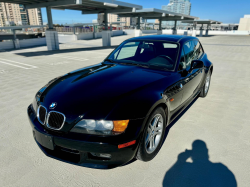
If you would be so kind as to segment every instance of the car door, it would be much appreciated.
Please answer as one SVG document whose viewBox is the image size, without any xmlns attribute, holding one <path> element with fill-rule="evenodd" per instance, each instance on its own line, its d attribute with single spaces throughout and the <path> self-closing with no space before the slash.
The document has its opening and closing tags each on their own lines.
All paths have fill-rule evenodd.
<svg viewBox="0 0 250 187">
<path fill-rule="evenodd" d="M 197 93 L 202 77 L 202 69 L 195 69 L 191 71 L 190 70 L 192 61 L 197 59 L 201 57 L 199 55 L 198 57 L 197 45 L 198 39 L 197 42 L 196 42 L 193 40 L 189 40 L 191 41 L 186 42 L 183 47 L 185 55 L 185 62 L 186 62 L 183 73 L 183 91 L 183 97 L 182 102 L 184 102 L 186 101 L 195 94 Z"/>
<path fill-rule="evenodd" d="M 170 113 L 171 115 L 175 113 L 179 110 L 179 106 L 180 106 L 182 102 L 183 92 L 183 78 L 181 73 L 180 72 L 176 72 L 174 78 L 174 80 L 176 80 L 166 91 L 166 93 L 167 97 L 171 100 L 170 105 Z M 179 63 L 181 67 L 185 64 L 185 55 L 183 49 L 181 53 L 180 63 Z"/>
</svg>

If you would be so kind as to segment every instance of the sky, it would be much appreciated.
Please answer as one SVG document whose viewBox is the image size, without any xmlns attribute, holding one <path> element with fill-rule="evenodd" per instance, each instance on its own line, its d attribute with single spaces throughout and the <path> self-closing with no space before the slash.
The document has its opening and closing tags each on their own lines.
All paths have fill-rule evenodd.
<svg viewBox="0 0 250 187">
<path fill-rule="evenodd" d="M 192 5 L 191 12 L 192 16 L 200 17 L 200 19 L 209 19 L 223 22 L 224 23 L 239 23 L 240 18 L 244 17 L 245 14 L 250 14 L 250 0 L 191 0 Z M 55 24 L 68 23 L 92 23 L 92 20 L 97 19 L 97 14 L 89 15 L 81 15 L 81 11 L 77 11 L 65 10 L 66 11 L 58 10 L 52 10 L 53 20 Z M 167 5 L 169 2 L 169 0 L 119 0 L 124 2 L 136 4 L 143 6 L 143 8 L 156 8 L 161 9 L 162 5 Z M 47 17 L 45 8 L 43 8 L 42 13 L 44 22 L 47 22 Z"/>
</svg>

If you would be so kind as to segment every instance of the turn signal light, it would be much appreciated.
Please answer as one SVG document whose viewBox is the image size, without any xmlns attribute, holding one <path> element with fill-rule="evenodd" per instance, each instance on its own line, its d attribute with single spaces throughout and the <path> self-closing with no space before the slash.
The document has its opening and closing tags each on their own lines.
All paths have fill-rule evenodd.
<svg viewBox="0 0 250 187">
<path fill-rule="evenodd" d="M 118 145 L 118 147 L 119 149 L 127 147 L 132 145 L 136 143 L 136 140 L 133 140 L 133 141 L 126 143 Z"/>
<path fill-rule="evenodd" d="M 119 121 L 113 121 L 114 127 L 112 131 L 115 132 L 121 133 L 125 131 L 128 125 L 129 121 L 130 120 L 123 120 Z"/>
</svg>

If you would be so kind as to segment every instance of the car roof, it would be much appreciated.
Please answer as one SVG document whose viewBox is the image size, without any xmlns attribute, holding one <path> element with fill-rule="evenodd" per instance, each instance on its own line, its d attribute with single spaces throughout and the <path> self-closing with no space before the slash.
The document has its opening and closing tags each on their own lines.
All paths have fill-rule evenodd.
<svg viewBox="0 0 250 187">
<path fill-rule="evenodd" d="M 187 41 L 193 39 L 197 39 L 198 41 L 198 38 L 190 36 L 178 35 L 149 35 L 147 36 L 135 37 L 128 40 L 137 40 L 135 39 L 143 40 L 161 40 L 161 41 L 163 40 L 172 42 L 183 43 Z"/>
</svg>

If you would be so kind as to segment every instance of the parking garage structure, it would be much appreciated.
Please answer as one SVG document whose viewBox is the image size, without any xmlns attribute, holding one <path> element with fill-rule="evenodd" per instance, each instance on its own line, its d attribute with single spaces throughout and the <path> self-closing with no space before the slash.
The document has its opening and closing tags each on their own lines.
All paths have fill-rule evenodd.
<svg viewBox="0 0 250 187">
<path fill-rule="evenodd" d="M 197 17 L 181 14 L 176 13 L 158 9 L 152 8 L 148 8 L 146 9 L 136 10 L 132 12 L 118 13 L 118 16 L 121 17 L 132 17 L 137 18 L 137 28 L 135 32 L 135 36 L 140 36 L 142 35 L 142 31 L 140 29 L 141 27 L 140 22 L 140 18 L 149 19 L 158 19 L 159 21 L 159 29 L 157 32 L 158 36 L 162 34 L 162 21 L 174 21 L 175 23 L 172 33 L 172 34 L 176 35 L 177 33 L 177 21 L 192 21 L 192 23 L 195 19 L 199 19 Z"/>
<path fill-rule="evenodd" d="M 49 0 L 51 1 L 43 0 L 38 1 L 28 0 L 2 0 L 2 2 L 11 3 L 23 4 L 26 9 L 41 8 L 46 8 L 48 24 L 48 28 L 45 33 L 46 37 L 46 41 L 48 50 L 59 50 L 58 32 L 53 28 L 53 24 L 52 9 L 63 10 L 75 10 L 82 11 L 83 14 L 95 14 L 104 13 L 104 22 L 103 20 L 104 29 L 102 32 L 103 46 L 111 46 L 111 33 L 108 29 L 108 19 L 107 17 L 108 13 L 129 12 L 135 11 L 142 8 L 142 6 L 123 2 L 114 0 Z"/>
<path fill-rule="evenodd" d="M 204 26 L 206 23 L 207 27 L 205 36 L 206 35 L 207 37 L 209 33 L 209 29 L 210 29 L 212 24 L 221 24 L 221 22 L 212 20 L 202 20 L 194 19 L 196 20 L 191 21 L 193 20 L 183 20 L 182 23 L 186 23 L 193 24 L 193 31 L 192 36 L 196 37 L 196 32 L 197 26 L 198 24 L 202 26 L 200 27 L 199 31 L 200 29 L 200 35 L 198 36 L 203 37 Z"/>
</svg>

